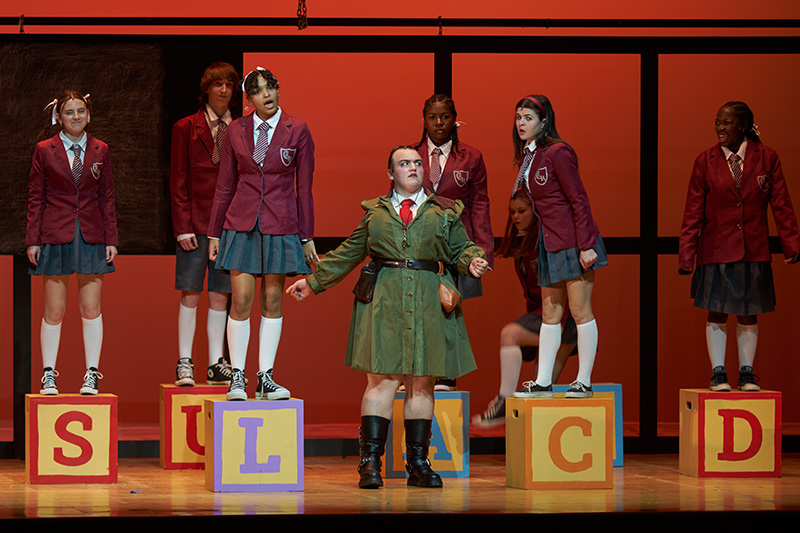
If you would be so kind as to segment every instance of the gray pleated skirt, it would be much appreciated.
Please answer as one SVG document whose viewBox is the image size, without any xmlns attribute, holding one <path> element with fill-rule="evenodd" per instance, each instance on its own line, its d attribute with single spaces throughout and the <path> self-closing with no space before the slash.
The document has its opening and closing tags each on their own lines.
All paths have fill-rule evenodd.
<svg viewBox="0 0 800 533">
<path fill-rule="evenodd" d="M 706 310 L 740 316 L 755 315 L 774 311 L 776 300 L 771 262 L 737 262 L 733 263 L 707 264 L 698 266 L 692 278 L 691 293 L 695 306 Z"/>
<path fill-rule="evenodd" d="M 42 244 L 38 265 L 30 267 L 28 272 L 32 275 L 42 275 L 49 276 L 79 274 L 102 274 L 116 272 L 113 263 L 106 263 L 106 244 L 99 244 L 87 243 L 82 236 L 78 219 L 76 217 L 75 230 L 72 242 L 63 244 Z"/>
<path fill-rule="evenodd" d="M 284 274 L 288 276 L 305 275 L 313 273 L 303 257 L 302 245 L 297 234 L 285 235 L 276 235 L 262 234 L 258 229 L 258 221 L 253 230 L 247 232 L 241 232 L 233 230 L 224 230 L 220 240 L 219 250 L 216 265 L 217 269 L 254 274 Z"/>
<path fill-rule="evenodd" d="M 537 280 L 540 287 L 552 286 L 562 281 L 578 278 L 586 272 L 595 270 L 608 265 L 606 250 L 601 236 L 597 235 L 596 244 L 593 248 L 597 255 L 597 260 L 588 270 L 584 270 L 580 263 L 580 250 L 576 247 L 556 252 L 549 252 L 545 249 L 544 238 L 540 231 L 539 242 L 539 254 L 537 260 Z"/>
</svg>

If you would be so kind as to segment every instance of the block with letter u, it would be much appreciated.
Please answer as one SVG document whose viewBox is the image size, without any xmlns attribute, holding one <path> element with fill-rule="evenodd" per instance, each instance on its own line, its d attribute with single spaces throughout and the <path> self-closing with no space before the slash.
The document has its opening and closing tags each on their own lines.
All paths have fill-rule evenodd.
<svg viewBox="0 0 800 533">
<path fill-rule="evenodd" d="M 614 421 L 613 398 L 566 399 L 561 396 L 547 399 L 530 399 L 508 398 L 506 402 L 506 477 L 508 487 L 528 489 L 546 489 L 613 488 L 613 457 Z"/>
<path fill-rule="evenodd" d="M 117 397 L 112 394 L 100 394 L 96 396 L 84 396 L 73 394 L 63 394 L 56 396 L 42 396 L 28 393 L 26 397 L 26 480 L 32 484 L 94 483 L 116 483 L 118 468 Z"/>
<path fill-rule="evenodd" d="M 743 392 L 714 392 L 703 389 L 680 389 L 680 474 L 700 477 L 781 477 L 781 421 L 782 393 L 777 391 Z"/>
<path fill-rule="evenodd" d="M 166 469 L 201 469 L 205 467 L 205 422 L 204 403 L 205 399 L 220 400 L 226 399 L 226 387 L 210 386 L 181 387 L 163 383 L 160 387 L 160 465 Z"/>
<path fill-rule="evenodd" d="M 205 400 L 206 489 L 217 492 L 257 492 L 302 491 L 304 487 L 304 433 L 303 400 L 291 399 L 283 401 L 221 401 Z"/>
</svg>

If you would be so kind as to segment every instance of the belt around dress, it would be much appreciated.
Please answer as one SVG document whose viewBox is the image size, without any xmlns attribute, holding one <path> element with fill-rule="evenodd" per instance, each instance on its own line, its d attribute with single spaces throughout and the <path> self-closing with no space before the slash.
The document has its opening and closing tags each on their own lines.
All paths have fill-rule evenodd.
<svg viewBox="0 0 800 533">
<path fill-rule="evenodd" d="M 416 259 L 393 260 L 378 258 L 373 258 L 373 261 L 378 262 L 382 267 L 397 268 L 405 268 L 415 270 L 424 270 L 433 272 L 439 274 L 443 274 L 445 270 L 445 263 L 441 261 L 436 261 Z"/>
</svg>

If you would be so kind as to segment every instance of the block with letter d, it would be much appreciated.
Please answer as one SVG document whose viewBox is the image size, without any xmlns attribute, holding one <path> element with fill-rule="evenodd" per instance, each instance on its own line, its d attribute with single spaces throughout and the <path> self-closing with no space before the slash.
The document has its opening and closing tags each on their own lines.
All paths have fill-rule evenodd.
<svg viewBox="0 0 800 533">
<path fill-rule="evenodd" d="M 83 396 L 75 394 L 63 394 L 56 396 L 43 396 L 29 393 L 26 397 L 26 478 L 28 483 L 36 484 L 99 483 L 116 483 L 118 470 L 117 396 L 111 394 L 100 394 L 96 396 Z"/>
<path fill-rule="evenodd" d="M 680 474 L 700 477 L 781 477 L 781 421 L 782 393 L 775 391 L 745 392 L 714 392 L 704 389 L 680 389 Z"/>
<path fill-rule="evenodd" d="M 448 392 L 436 391 L 434 395 L 435 403 L 429 451 L 429 459 L 434 470 L 443 477 L 454 478 L 469 477 L 469 392 L 461 391 Z M 405 433 L 403 421 L 403 405 L 405 397 L 405 392 L 396 392 L 393 408 L 393 419 L 389 429 L 386 451 L 386 478 L 408 478 L 405 468 Z"/>
<path fill-rule="evenodd" d="M 217 492 L 259 492 L 302 491 L 304 487 L 304 421 L 302 400 L 291 399 L 283 401 L 221 401 L 205 400 L 205 436 L 206 450 L 205 459 L 206 489 Z"/>
<path fill-rule="evenodd" d="M 613 488 L 612 458 L 614 434 L 613 398 L 566 399 L 557 394 L 554 398 L 540 399 L 507 398 L 506 403 L 506 477 L 508 487 L 528 489 L 548 489 Z"/>
<path fill-rule="evenodd" d="M 160 390 L 160 465 L 166 469 L 201 469 L 205 467 L 205 422 L 204 403 L 205 399 L 222 400 L 226 399 L 227 387 L 211 386 L 182 387 L 169 384 L 161 384 Z"/>
</svg>

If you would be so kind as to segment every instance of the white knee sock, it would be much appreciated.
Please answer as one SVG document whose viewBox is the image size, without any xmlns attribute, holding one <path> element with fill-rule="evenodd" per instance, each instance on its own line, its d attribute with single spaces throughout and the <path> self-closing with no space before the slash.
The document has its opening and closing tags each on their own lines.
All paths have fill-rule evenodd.
<svg viewBox="0 0 800 533">
<path fill-rule="evenodd" d="M 737 324 L 737 338 L 739 361 L 740 366 L 753 366 L 754 359 L 756 351 L 758 338 L 758 324 L 748 325 Z"/>
<path fill-rule="evenodd" d="M 250 335 L 250 321 L 249 317 L 242 321 L 235 320 L 229 316 L 227 323 L 227 334 L 232 367 L 244 371 Z"/>
<path fill-rule="evenodd" d="M 224 336 L 227 320 L 227 311 L 223 310 L 219 311 L 208 308 L 207 326 L 208 348 L 209 367 L 215 364 L 223 357 L 223 350 Z"/>
<path fill-rule="evenodd" d="M 500 351 L 501 379 L 499 393 L 502 397 L 511 397 L 517 387 L 519 379 L 522 362 L 522 351 L 520 346 L 501 346 Z"/>
<path fill-rule="evenodd" d="M 92 367 L 99 368 L 99 361 L 101 352 L 103 337 L 103 329 L 102 314 L 94 319 L 87 319 L 82 317 L 83 335 L 85 354 L 85 361 L 87 369 Z"/>
<path fill-rule="evenodd" d="M 591 376 L 595 359 L 598 341 L 598 330 L 596 320 L 577 325 L 578 350 L 579 368 L 577 379 L 579 382 L 587 386 L 591 386 Z"/>
<path fill-rule="evenodd" d="M 61 323 L 54 325 L 48 324 L 43 318 L 40 333 L 40 341 L 42 353 L 43 368 L 49 367 L 55 370 L 60 341 L 61 331 Z"/>
<path fill-rule="evenodd" d="M 269 318 L 262 316 L 261 318 L 259 336 L 259 371 L 265 371 L 273 368 L 280 338 L 282 329 L 282 317 L 276 318 Z"/>
<path fill-rule="evenodd" d="M 537 371 L 536 383 L 541 386 L 548 386 L 552 384 L 552 375 L 557 353 L 561 340 L 561 324 L 548 324 L 542 323 L 539 334 L 538 372 Z"/>
<path fill-rule="evenodd" d="M 179 358 L 192 358 L 192 351 L 196 325 L 197 307 L 193 308 L 187 307 L 182 304 L 179 305 L 178 328 Z"/>
<path fill-rule="evenodd" d="M 725 355 L 727 336 L 727 325 L 710 322 L 706 322 L 706 333 L 707 346 L 712 369 L 721 366 L 725 366 Z"/>
</svg>

